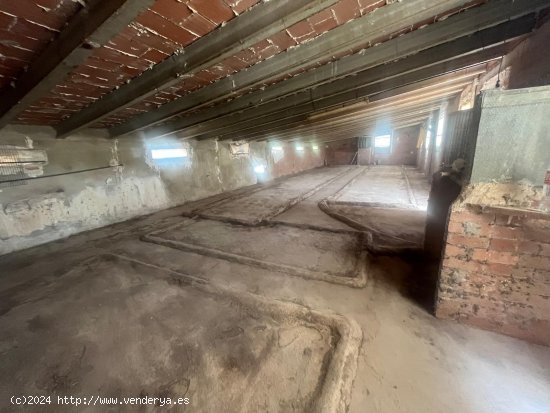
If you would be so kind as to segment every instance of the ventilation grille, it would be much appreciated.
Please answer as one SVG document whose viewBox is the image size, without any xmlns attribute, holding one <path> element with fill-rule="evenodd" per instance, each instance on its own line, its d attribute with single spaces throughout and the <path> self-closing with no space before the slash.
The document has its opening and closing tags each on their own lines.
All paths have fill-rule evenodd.
<svg viewBox="0 0 550 413">
<path fill-rule="evenodd" d="M 45 151 L 6 145 L 0 145 L 0 188 L 2 188 L 25 185 L 33 178 L 43 175 L 43 166 L 47 164 L 47 156 Z"/>
</svg>

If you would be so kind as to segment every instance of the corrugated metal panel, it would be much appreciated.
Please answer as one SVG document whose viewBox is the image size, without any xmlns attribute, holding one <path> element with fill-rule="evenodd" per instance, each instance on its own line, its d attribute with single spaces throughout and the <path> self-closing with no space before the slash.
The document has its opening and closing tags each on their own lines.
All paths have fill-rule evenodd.
<svg viewBox="0 0 550 413">
<path fill-rule="evenodd" d="M 473 163 L 479 122 L 479 117 L 476 108 L 470 110 L 460 111 L 449 114 L 446 135 L 444 141 L 443 162 L 447 165 L 451 165 L 454 160 L 460 158 L 465 159 L 467 166 L 467 176 L 469 176 L 469 172 Z"/>
</svg>

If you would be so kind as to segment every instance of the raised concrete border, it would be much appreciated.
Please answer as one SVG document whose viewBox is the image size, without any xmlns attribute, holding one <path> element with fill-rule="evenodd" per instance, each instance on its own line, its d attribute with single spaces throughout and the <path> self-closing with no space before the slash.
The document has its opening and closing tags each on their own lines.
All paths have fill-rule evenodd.
<svg viewBox="0 0 550 413">
<path fill-rule="evenodd" d="M 172 248 L 179 249 L 185 251 L 247 265 L 254 266 L 272 271 L 282 272 L 294 276 L 310 279 L 323 281 L 336 284 L 340 284 L 356 288 L 362 288 L 366 286 L 367 279 L 368 259 L 368 253 L 365 247 L 357 251 L 357 260 L 352 277 L 338 276 L 333 274 L 314 271 L 294 266 L 262 260 L 228 252 L 218 249 L 201 246 L 179 241 L 170 240 L 162 237 L 162 234 L 168 231 L 185 228 L 195 222 L 192 218 L 189 221 L 177 224 L 160 230 L 154 231 L 141 237 L 141 240 Z M 361 247 L 365 242 L 364 233 L 356 232 Z"/>
<path fill-rule="evenodd" d="M 405 210 L 414 209 L 419 209 L 415 198 L 407 175 L 403 164 L 401 167 L 401 172 L 406 184 L 410 203 L 410 206 L 402 204 L 397 204 L 377 202 L 361 201 L 341 201 L 339 198 L 345 189 L 354 184 L 362 175 L 367 173 L 370 169 L 370 167 L 364 170 L 364 172 L 359 174 L 342 187 L 338 192 L 322 201 L 328 206 L 332 205 L 353 206 L 361 206 L 375 208 L 407 209 Z"/>
<path fill-rule="evenodd" d="M 264 313 L 276 320 L 288 322 L 289 319 L 329 327 L 334 335 L 336 343 L 326 368 L 321 391 L 313 406 L 312 412 L 319 413 L 346 413 L 350 402 L 353 381 L 356 374 L 358 357 L 363 337 L 363 333 L 357 322 L 332 312 L 315 310 L 301 305 L 263 297 L 252 293 L 237 291 L 224 286 L 213 284 L 206 280 L 190 275 L 141 261 L 130 257 L 114 254 L 103 254 L 89 259 L 78 265 L 90 265 L 93 261 L 108 257 L 122 260 L 164 272 L 175 282 L 190 286 L 208 294 L 228 298 L 237 302 L 243 307 Z"/>
<path fill-rule="evenodd" d="M 330 206 L 359 206 L 369 208 L 390 208 L 395 210 L 400 209 L 410 210 L 416 208 L 405 208 L 391 204 L 386 204 L 366 202 L 356 202 L 338 201 L 337 199 L 344 190 L 352 185 L 361 177 L 371 169 L 367 168 L 355 176 L 341 187 L 336 193 L 322 200 L 318 203 L 318 207 L 326 214 L 333 218 L 347 225 L 351 228 L 350 232 L 359 232 L 364 234 L 366 247 L 369 252 L 375 254 L 384 254 L 399 253 L 417 249 L 414 245 L 397 247 L 391 241 L 402 242 L 406 240 L 387 234 L 383 234 L 378 230 L 368 226 L 333 210 Z M 406 181 L 408 194 L 412 205 L 416 207 L 417 203 L 404 168 L 402 168 L 402 173 Z"/>
<path fill-rule="evenodd" d="M 257 188 L 253 188 L 249 191 L 233 195 L 203 207 L 190 213 L 185 213 L 182 215 L 189 217 L 197 216 L 201 218 L 237 224 L 252 226 L 257 226 L 269 221 L 273 218 L 283 213 L 305 199 L 309 198 L 317 192 L 337 179 L 348 171 L 344 170 L 326 181 L 316 186 L 307 192 L 291 199 L 280 205 L 275 209 L 264 215 L 259 217 L 252 221 L 236 218 L 226 217 L 208 213 L 204 211 L 213 206 L 218 206 L 236 199 L 247 196 L 260 191 L 274 186 L 279 181 Z"/>
</svg>

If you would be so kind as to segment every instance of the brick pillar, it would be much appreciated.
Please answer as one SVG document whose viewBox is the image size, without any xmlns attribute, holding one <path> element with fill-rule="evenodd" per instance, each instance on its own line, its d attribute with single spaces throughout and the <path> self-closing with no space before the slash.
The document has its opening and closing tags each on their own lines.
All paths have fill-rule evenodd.
<svg viewBox="0 0 550 413">
<path fill-rule="evenodd" d="M 532 218 L 527 214 L 511 215 L 498 209 L 496 213 L 478 213 L 457 203 L 453 207 L 450 218 L 443 260 L 440 271 L 436 305 L 437 318 L 453 319 L 474 326 L 527 340 L 539 344 L 550 345 L 550 220 Z"/>
</svg>

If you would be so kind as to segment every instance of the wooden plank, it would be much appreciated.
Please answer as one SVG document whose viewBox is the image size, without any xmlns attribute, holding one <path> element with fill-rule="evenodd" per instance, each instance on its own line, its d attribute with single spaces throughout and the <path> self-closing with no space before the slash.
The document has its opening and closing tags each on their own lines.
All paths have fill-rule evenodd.
<svg viewBox="0 0 550 413">
<path fill-rule="evenodd" d="M 425 104 L 431 105 L 435 101 L 440 102 L 450 96 L 460 92 L 468 82 L 450 86 L 431 93 L 425 96 L 419 95 L 414 97 L 412 101 L 408 97 L 406 102 L 395 102 L 385 103 L 383 102 L 379 105 L 365 106 L 364 112 L 355 115 L 348 118 L 339 118 L 335 117 L 334 120 L 323 121 L 303 120 L 299 118 L 290 118 L 267 125 L 256 128 L 252 128 L 219 137 L 225 140 L 230 139 L 238 139 L 255 140 L 260 137 L 268 135 L 275 135 L 279 138 L 285 138 L 304 131 L 323 129 L 338 128 L 357 119 L 367 119 L 375 121 L 376 119 L 389 114 L 394 115 L 392 111 L 417 109 L 420 105 Z M 400 89 L 394 90 L 394 96 L 400 96 Z"/>
</svg>

